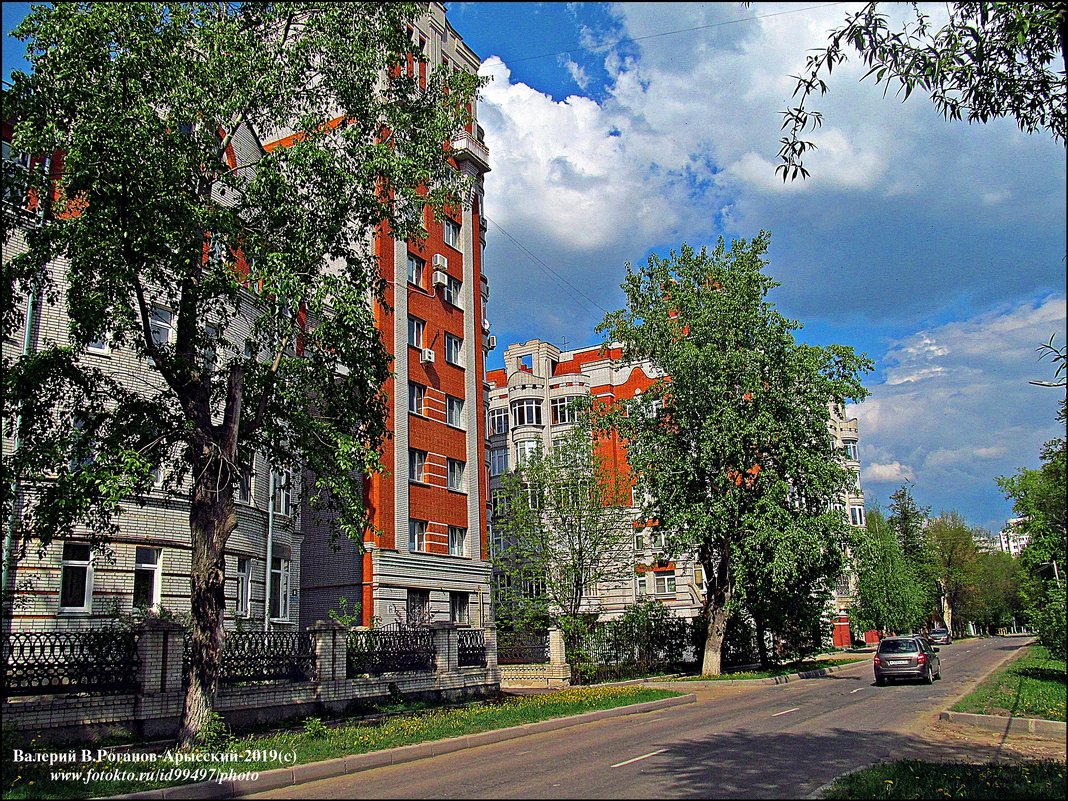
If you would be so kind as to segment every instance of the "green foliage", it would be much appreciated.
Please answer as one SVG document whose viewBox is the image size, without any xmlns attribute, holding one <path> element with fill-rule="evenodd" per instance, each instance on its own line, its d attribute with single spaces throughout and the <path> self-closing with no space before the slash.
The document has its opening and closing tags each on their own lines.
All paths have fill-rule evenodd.
<svg viewBox="0 0 1068 801">
<path fill-rule="evenodd" d="M 976 688 L 951 708 L 955 711 L 983 714 L 1066 721 L 1066 663 L 1063 652 L 1052 651 L 1042 646 L 1032 646 L 1019 658 L 1013 660 L 988 677 Z"/>
<path fill-rule="evenodd" d="M 610 469 L 595 447 L 591 427 L 578 422 L 562 437 L 555 439 L 549 451 L 536 450 L 524 463 L 502 478 L 500 494 L 502 500 L 493 517 L 494 532 L 501 543 L 493 555 L 494 568 L 503 574 L 505 590 L 494 597 L 507 620 L 532 622 L 548 616 L 576 617 L 592 587 L 618 587 L 632 576 L 631 526 L 628 506 L 630 493 L 623 476 Z"/>
<path fill-rule="evenodd" d="M 362 603 L 358 601 L 352 603 L 350 608 L 348 599 L 343 596 L 339 596 L 338 601 L 338 609 L 329 609 L 328 614 L 329 618 L 341 624 L 347 628 L 360 625 L 362 621 Z"/>
<path fill-rule="evenodd" d="M 872 77 L 888 91 L 894 85 L 903 101 L 917 88 L 928 93 L 937 110 L 946 118 L 982 123 L 1001 117 L 1013 118 L 1024 132 L 1049 131 L 1057 141 L 1065 142 L 1067 124 L 1064 75 L 1053 66 L 1059 55 L 1063 70 L 1068 54 L 1068 11 L 1063 4 L 1025 3 L 949 3 L 949 21 L 936 30 L 919 3 L 911 3 L 913 19 L 892 25 L 882 3 L 870 2 L 858 11 L 847 13 L 844 24 L 829 32 L 827 48 L 809 57 L 793 91 L 798 105 L 785 109 L 782 129 L 788 130 L 779 153 L 782 162 L 776 169 L 784 180 L 809 177 L 802 157 L 816 146 L 800 136 L 822 125 L 822 115 L 806 106 L 811 96 L 829 91 L 824 77 L 847 59 L 847 50 L 852 49 L 868 69 L 863 78 Z"/>
<path fill-rule="evenodd" d="M 847 535 L 847 521 L 830 507 L 855 481 L 827 435 L 831 406 L 866 396 L 859 377 L 872 368 L 870 360 L 843 346 L 817 347 L 796 343 L 792 332 L 801 326 L 779 314 L 765 296 L 777 285 L 764 271 L 769 235 L 763 231 L 757 238 L 697 251 L 685 245 L 665 259 L 654 255 L 640 269 L 628 266 L 623 286 L 628 307 L 607 315 L 599 329 L 608 340 L 622 343 L 625 364 L 647 360 L 665 375 L 637 398 L 608 409 L 602 426 L 615 429 L 627 443 L 627 457 L 640 493 L 648 498 L 642 517 L 657 520 L 666 537 L 668 554 L 695 553 L 705 570 L 710 628 L 706 660 L 718 658 L 728 606 L 735 594 L 755 605 L 768 588 L 774 588 L 777 609 L 805 596 L 816 581 L 837 574 Z"/>
<path fill-rule="evenodd" d="M 970 528 L 962 516 L 955 512 L 944 512 L 929 522 L 927 533 L 931 547 L 933 571 L 940 602 L 942 618 L 950 630 L 960 633 L 962 627 L 957 618 L 957 614 L 976 585 L 979 550 L 975 540 L 983 534 L 978 530 Z"/>
<path fill-rule="evenodd" d="M 319 739 L 326 736 L 328 732 L 327 728 L 320 717 L 310 717 L 304 720 L 303 732 L 306 737 L 313 739 Z"/>
<path fill-rule="evenodd" d="M 1009 626 L 1015 616 L 1019 618 L 1021 611 L 1020 597 L 1021 567 L 1019 560 L 1002 551 L 977 553 L 973 583 L 964 599 L 963 616 L 990 633 L 994 633 L 997 628 Z"/>
<path fill-rule="evenodd" d="M 194 749 L 206 753 L 218 753 L 227 751 L 233 745 L 235 738 L 229 726 L 218 712 L 211 711 L 206 722 L 198 733 Z"/>
<path fill-rule="evenodd" d="M 863 630 L 894 631 L 904 632 L 918 630 L 930 611 L 913 566 L 905 556 L 897 534 L 878 508 L 867 511 L 865 531 L 856 536 L 852 550 L 857 579 L 854 602 L 849 612 L 854 624 Z"/>
<path fill-rule="evenodd" d="M 1063 584 L 1055 584 L 1047 588 L 1044 599 L 1045 603 L 1040 607 L 1031 611 L 1031 621 L 1037 631 L 1040 643 L 1054 654 L 1059 654 L 1063 658 L 1068 651 L 1066 647 L 1066 592 Z"/>
<path fill-rule="evenodd" d="M 992 762 L 978 765 L 946 762 L 928 762 L 910 759 L 883 763 L 848 774 L 836 780 L 822 797 L 828 799 L 917 799 L 934 797 L 976 799 L 1018 799 L 1022 801 L 1051 801 L 1063 798 L 1065 785 L 1065 762 L 1052 760 L 1032 761 L 1022 764 L 1008 764 L 1004 762 Z"/>
</svg>

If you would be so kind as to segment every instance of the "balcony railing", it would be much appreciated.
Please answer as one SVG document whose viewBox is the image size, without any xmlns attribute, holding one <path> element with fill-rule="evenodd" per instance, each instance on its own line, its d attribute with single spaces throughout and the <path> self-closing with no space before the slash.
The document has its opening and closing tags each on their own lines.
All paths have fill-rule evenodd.
<svg viewBox="0 0 1068 801">
<path fill-rule="evenodd" d="M 488 149 L 485 144 L 466 131 L 462 131 L 452 139 L 453 156 L 458 162 L 465 161 L 472 161 L 481 171 L 486 172 L 490 171 Z"/>
</svg>

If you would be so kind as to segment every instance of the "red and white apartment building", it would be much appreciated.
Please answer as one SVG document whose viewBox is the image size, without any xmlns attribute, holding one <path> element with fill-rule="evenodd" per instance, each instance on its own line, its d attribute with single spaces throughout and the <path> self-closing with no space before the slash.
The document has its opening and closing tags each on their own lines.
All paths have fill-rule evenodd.
<svg viewBox="0 0 1068 801">
<path fill-rule="evenodd" d="M 575 422 L 568 405 L 575 397 L 589 395 L 606 402 L 630 399 L 647 390 L 662 374 L 651 362 L 621 363 L 622 348 L 615 344 L 603 350 L 600 345 L 565 351 L 547 342 L 536 339 L 508 346 L 504 353 L 505 368 L 488 372 L 489 467 L 491 508 L 503 474 L 518 465 L 538 446 L 549 450 L 555 437 Z M 659 600 L 680 618 L 698 616 L 703 604 L 704 575 L 693 554 L 668 554 L 655 528 L 638 526 L 633 529 L 633 574 L 590 590 L 583 607 L 607 619 L 621 615 L 626 606 L 642 598 Z M 844 417 L 841 411 L 832 407 L 830 433 L 846 455 L 846 464 L 858 475 L 856 486 L 841 503 L 853 526 L 865 525 L 863 497 L 859 481 L 858 420 Z M 835 645 L 848 645 L 849 631 L 848 610 L 855 581 L 848 571 L 838 580 L 834 595 Z M 614 435 L 598 443 L 607 467 L 624 475 L 629 473 L 624 446 Z M 639 507 L 634 504 L 634 520 L 639 518 Z"/>
<path fill-rule="evenodd" d="M 381 456 L 385 471 L 370 478 L 366 494 L 376 533 L 368 533 L 362 549 L 342 536 L 332 548 L 328 530 L 303 508 L 302 485 L 313 477 L 272 472 L 261 458 L 238 488 L 238 525 L 226 548 L 226 625 L 295 630 L 327 617 L 343 597 L 362 606 L 362 622 L 408 620 L 454 621 L 479 626 L 492 623 L 486 519 L 484 364 L 491 341 L 486 313 L 488 284 L 483 274 L 483 175 L 489 171 L 489 155 L 476 119 L 451 141 L 455 167 L 473 178 L 471 196 L 442 221 L 425 214 L 426 239 L 410 242 L 394 240 L 385 229 L 368 233 L 387 284 L 386 305 L 375 309 L 383 342 L 393 357 L 393 375 L 384 388 L 390 400 L 388 426 L 392 433 Z M 160 491 L 125 509 L 108 559 L 74 536 L 11 564 L 7 589 L 23 588 L 9 622 L 12 629 L 74 629 L 94 626 L 139 607 L 163 608 L 176 613 L 189 612 L 190 555 L 187 504 Z M 65 312 L 66 266 L 62 258 L 49 266 L 61 294 L 54 303 L 20 298 L 24 328 L 2 344 L 5 356 L 69 341 L 69 321 Z M 411 30 L 413 45 L 425 58 L 408 62 L 412 70 L 438 64 L 475 73 L 481 62 L 447 21 L 442 3 L 432 3 Z M 81 357 L 122 380 L 142 382 L 151 378 L 137 354 L 99 342 L 90 346 Z M 261 154 L 284 144 L 291 131 L 275 132 L 269 138 L 242 123 L 227 154 L 232 167 L 251 170 Z M 4 243 L 5 260 L 25 246 L 26 227 L 40 223 L 13 198 L 5 197 L 4 212 L 20 218 Z M 173 335 L 173 313 L 153 308 L 153 336 L 168 342 Z M 4 124 L 4 171 L 30 165 L 10 148 L 12 126 Z M 17 444 L 4 437 L 4 454 Z M 240 316 L 231 325 L 249 326 Z"/>
</svg>

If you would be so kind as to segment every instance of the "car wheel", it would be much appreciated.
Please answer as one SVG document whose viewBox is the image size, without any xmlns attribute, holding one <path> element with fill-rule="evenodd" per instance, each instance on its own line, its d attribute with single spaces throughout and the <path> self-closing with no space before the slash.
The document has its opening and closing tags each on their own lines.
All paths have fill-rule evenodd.
<svg viewBox="0 0 1068 801">
<path fill-rule="evenodd" d="M 924 679 L 924 683 L 930 685 L 934 683 L 934 678 L 931 667 L 928 665 Z"/>
<path fill-rule="evenodd" d="M 941 669 L 939 664 L 938 670 L 936 674 L 935 673 L 935 677 L 938 681 L 942 679 Z"/>
<path fill-rule="evenodd" d="M 885 677 L 881 676 L 876 676 L 875 679 L 876 685 L 881 687 L 886 685 L 886 681 Z"/>
</svg>

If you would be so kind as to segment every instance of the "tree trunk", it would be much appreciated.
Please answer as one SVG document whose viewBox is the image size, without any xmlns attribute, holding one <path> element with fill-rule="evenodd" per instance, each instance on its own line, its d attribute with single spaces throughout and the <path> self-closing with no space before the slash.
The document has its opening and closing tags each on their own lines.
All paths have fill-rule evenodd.
<svg viewBox="0 0 1068 801">
<path fill-rule="evenodd" d="M 207 446 L 201 450 L 199 459 L 194 459 L 193 469 L 194 485 L 190 508 L 191 562 L 191 628 L 189 632 L 189 660 L 186 670 L 186 693 L 177 746 L 185 751 L 196 744 L 200 732 L 210 718 L 218 685 L 224 636 L 223 621 L 225 598 L 224 592 L 225 572 L 224 545 L 237 523 L 231 482 L 233 458 L 225 459 L 217 449 Z"/>
<path fill-rule="evenodd" d="M 708 631 L 705 646 L 701 671 L 702 675 L 716 676 L 722 673 L 722 651 L 728 615 L 727 602 L 720 603 L 710 602 L 708 609 Z"/>
<path fill-rule="evenodd" d="M 770 660 L 766 640 L 766 628 L 762 616 L 758 615 L 754 615 L 756 641 L 759 661 L 762 668 L 766 668 L 770 667 Z"/>
</svg>

